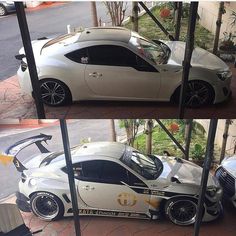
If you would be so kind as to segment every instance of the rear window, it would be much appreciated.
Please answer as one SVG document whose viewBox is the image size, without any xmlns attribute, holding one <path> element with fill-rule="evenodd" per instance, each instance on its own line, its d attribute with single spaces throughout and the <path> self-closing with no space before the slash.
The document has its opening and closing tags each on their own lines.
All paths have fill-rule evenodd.
<svg viewBox="0 0 236 236">
<path fill-rule="evenodd" d="M 67 45 L 70 44 L 77 42 L 81 34 L 82 33 L 70 33 L 72 34 L 67 34 L 59 36 L 49 41 L 44 45 L 42 49 L 48 47 L 57 43 L 62 43 Z"/>
</svg>

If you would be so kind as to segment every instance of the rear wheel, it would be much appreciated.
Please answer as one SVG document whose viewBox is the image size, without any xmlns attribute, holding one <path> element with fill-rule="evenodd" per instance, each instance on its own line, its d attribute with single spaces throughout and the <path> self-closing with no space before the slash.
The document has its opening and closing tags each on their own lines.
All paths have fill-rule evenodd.
<svg viewBox="0 0 236 236">
<path fill-rule="evenodd" d="M 8 13 L 7 12 L 6 8 L 2 5 L 0 5 L 0 16 L 4 16 Z"/>
<path fill-rule="evenodd" d="M 40 81 L 40 86 L 42 99 L 44 103 L 45 104 L 51 106 L 58 106 L 67 105 L 72 103 L 72 96 L 70 91 L 68 87 L 62 82 L 58 80 L 54 79 L 44 79 Z"/>
<path fill-rule="evenodd" d="M 190 225 L 194 223 L 196 218 L 197 209 L 197 205 L 195 201 L 191 199 L 175 198 L 177 199 L 171 199 L 166 202 L 165 209 L 165 213 L 169 220 L 178 225 Z"/>
<path fill-rule="evenodd" d="M 30 203 L 32 211 L 35 215 L 44 220 L 55 220 L 61 218 L 64 214 L 64 206 L 61 200 L 56 196 L 50 193 L 44 192 L 40 192 L 33 194 L 31 198 L 30 199 Z"/>
<path fill-rule="evenodd" d="M 186 94 L 185 103 L 186 106 L 192 108 L 198 107 L 211 104 L 212 102 L 213 104 L 214 96 L 214 91 L 212 87 L 207 83 L 203 81 L 198 80 L 194 80 L 188 82 Z M 174 103 L 178 103 L 180 98 L 180 93 L 181 87 L 179 87 L 175 92 L 170 100 Z"/>
</svg>

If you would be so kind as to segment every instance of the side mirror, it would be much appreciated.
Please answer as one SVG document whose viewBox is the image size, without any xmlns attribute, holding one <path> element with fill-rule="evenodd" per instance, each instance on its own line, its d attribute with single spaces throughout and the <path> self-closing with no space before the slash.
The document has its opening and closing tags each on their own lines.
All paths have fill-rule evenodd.
<svg viewBox="0 0 236 236">
<path fill-rule="evenodd" d="M 173 177 L 171 177 L 171 182 L 175 182 L 179 184 L 182 183 L 177 179 L 179 178 Z"/>
</svg>

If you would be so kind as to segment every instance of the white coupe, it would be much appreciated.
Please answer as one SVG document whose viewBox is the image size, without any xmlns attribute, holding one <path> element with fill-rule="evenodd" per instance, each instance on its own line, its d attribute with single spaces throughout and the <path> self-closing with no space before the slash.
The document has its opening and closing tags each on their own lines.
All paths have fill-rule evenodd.
<svg viewBox="0 0 236 236">
<path fill-rule="evenodd" d="M 180 89 L 182 77 L 182 62 L 184 57 L 185 43 L 177 41 L 165 42 L 155 40 L 151 41 L 130 30 L 119 27 L 100 27 L 96 28 L 88 28 L 79 32 L 63 35 L 52 39 L 42 38 L 32 42 L 41 89 L 42 99 L 45 104 L 53 106 L 66 105 L 73 101 L 88 100 L 114 100 L 137 101 L 171 101 L 177 103 L 179 99 Z M 196 47 L 193 52 L 186 99 L 185 104 L 190 107 L 198 107 L 203 105 L 225 101 L 231 95 L 230 85 L 232 74 L 227 65 L 218 57 L 203 49 Z M 19 80 L 22 90 L 28 94 L 32 94 L 32 88 L 26 59 L 23 47 L 15 58 L 22 59 L 20 67 L 18 71 Z"/>
<path fill-rule="evenodd" d="M 157 219 L 165 215 L 174 223 L 180 225 L 189 225 L 194 223 L 196 218 L 197 206 L 200 188 L 202 168 L 192 163 L 177 157 L 150 155 L 145 155 L 131 147 L 120 143 L 110 142 L 96 142 L 77 146 L 71 149 L 72 160 L 80 215 L 93 215 L 117 217 L 124 217 L 148 219 Z M 72 206 L 67 173 L 64 152 L 48 152 L 41 142 L 51 139 L 51 136 L 41 134 L 41 135 L 29 138 L 16 143 L 6 150 L 6 153 L 15 156 L 14 163 L 17 169 L 22 172 L 21 180 L 19 183 L 19 191 L 17 194 L 17 203 L 20 209 L 31 211 L 37 216 L 44 220 L 54 220 L 64 216 L 68 216 L 72 215 Z M 216 178 L 210 174 L 205 198 L 203 214 L 203 221 L 210 221 L 216 219 L 221 213 L 222 209 L 221 202 L 222 190 Z M 15 157 L 24 148 L 35 143 L 43 153 L 30 158 L 23 164 Z"/>
</svg>

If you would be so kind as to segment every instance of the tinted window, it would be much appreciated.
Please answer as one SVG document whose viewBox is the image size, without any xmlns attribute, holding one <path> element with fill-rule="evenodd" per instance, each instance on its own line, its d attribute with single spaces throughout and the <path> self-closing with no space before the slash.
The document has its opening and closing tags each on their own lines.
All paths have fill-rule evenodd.
<svg viewBox="0 0 236 236">
<path fill-rule="evenodd" d="M 120 182 L 122 181 L 126 183 L 128 183 L 128 172 L 125 168 L 118 164 L 114 162 L 108 161 L 103 161 L 102 170 L 100 180 L 101 178 L 101 182 L 108 183 L 117 184 L 121 184 Z"/>
<path fill-rule="evenodd" d="M 128 176 L 129 174 L 129 184 L 130 186 L 134 186 L 147 187 L 140 179 L 133 174 L 129 172 Z"/>
<path fill-rule="evenodd" d="M 82 48 L 84 49 L 80 49 L 67 54 L 65 56 L 71 60 L 78 63 L 87 64 L 89 63 L 88 53 L 87 52 L 87 48 Z"/>
<path fill-rule="evenodd" d="M 82 164 L 83 175 L 84 179 L 88 180 L 92 180 L 97 181 L 100 177 L 102 165 L 102 161 L 96 160 L 92 161 L 88 161 L 80 163 Z"/>
<path fill-rule="evenodd" d="M 134 53 L 125 48 L 120 46 L 106 45 L 100 45 L 98 46 L 93 46 L 88 48 L 89 55 L 91 64 L 100 65 L 123 66 L 132 66 L 136 64 L 136 57 Z"/>
</svg>

